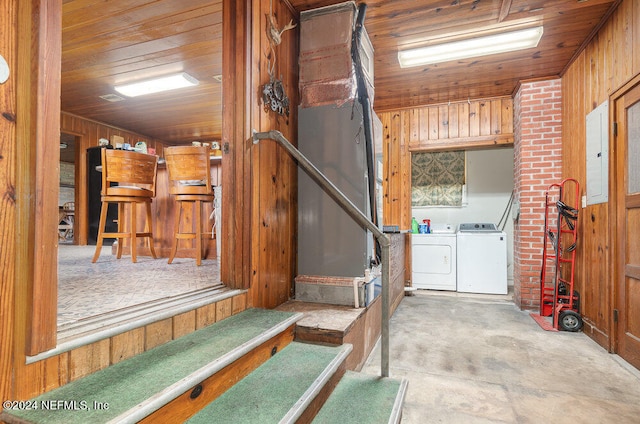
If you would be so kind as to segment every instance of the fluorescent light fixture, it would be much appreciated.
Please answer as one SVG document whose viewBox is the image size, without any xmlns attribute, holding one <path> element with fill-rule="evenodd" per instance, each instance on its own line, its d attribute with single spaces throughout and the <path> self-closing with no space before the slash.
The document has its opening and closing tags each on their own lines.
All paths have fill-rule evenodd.
<svg viewBox="0 0 640 424">
<path fill-rule="evenodd" d="M 115 90 L 128 97 L 134 97 L 142 95 L 150 94 L 198 85 L 199 84 L 198 80 L 188 74 L 183 72 L 183 73 L 167 76 L 114 87 Z"/>
<path fill-rule="evenodd" d="M 431 64 L 513 51 L 536 47 L 543 33 L 543 26 L 531 28 L 457 41 L 397 52 L 401 68 Z"/>
</svg>

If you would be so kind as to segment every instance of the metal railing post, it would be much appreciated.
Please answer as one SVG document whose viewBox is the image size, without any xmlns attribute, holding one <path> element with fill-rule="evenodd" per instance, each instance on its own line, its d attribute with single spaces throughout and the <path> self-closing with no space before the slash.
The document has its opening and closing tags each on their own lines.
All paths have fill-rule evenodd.
<svg viewBox="0 0 640 424">
<path fill-rule="evenodd" d="M 381 321 L 381 373 L 382 377 L 389 377 L 389 341 L 390 337 L 389 330 L 389 314 L 390 310 L 389 293 L 389 277 L 390 271 L 389 267 L 390 253 L 390 241 L 388 237 L 383 234 L 385 240 L 384 244 L 380 239 L 382 270 L 381 295 L 382 308 Z"/>
<path fill-rule="evenodd" d="M 310 161 L 278 131 L 272 130 L 267 132 L 253 132 L 253 143 L 257 144 L 261 139 L 270 139 L 278 142 L 298 163 L 333 199 L 345 211 L 362 227 L 370 231 L 379 243 L 381 250 L 382 271 L 381 292 L 382 311 L 381 316 L 381 377 L 389 377 L 389 276 L 390 238 L 375 225 Z"/>
</svg>

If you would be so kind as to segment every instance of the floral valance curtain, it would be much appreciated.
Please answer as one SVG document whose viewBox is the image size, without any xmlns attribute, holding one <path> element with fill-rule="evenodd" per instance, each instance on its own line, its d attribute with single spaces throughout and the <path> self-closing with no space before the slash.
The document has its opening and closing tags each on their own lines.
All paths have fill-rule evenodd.
<svg viewBox="0 0 640 424">
<path fill-rule="evenodd" d="M 461 206 L 463 186 L 465 182 L 465 151 L 455 151 L 453 152 L 412 153 L 412 206 Z"/>
</svg>

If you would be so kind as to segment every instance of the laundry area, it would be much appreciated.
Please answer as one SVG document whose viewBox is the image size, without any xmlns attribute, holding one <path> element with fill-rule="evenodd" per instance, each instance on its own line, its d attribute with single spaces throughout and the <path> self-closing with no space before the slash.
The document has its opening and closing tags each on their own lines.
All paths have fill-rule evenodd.
<svg viewBox="0 0 640 424">
<path fill-rule="evenodd" d="M 637 423 L 640 416 L 640 372 L 616 355 L 608 353 L 582 332 L 550 332 L 542 330 L 526 311 L 519 310 L 507 295 L 481 295 L 443 291 L 419 290 L 412 296 L 406 296 L 390 320 L 390 375 L 395 378 L 405 377 L 410 383 L 403 410 L 402 424 L 457 423 L 543 423 L 618 424 Z M 378 344 L 363 367 L 362 372 L 375 373 L 379 371 L 380 353 Z"/>
<path fill-rule="evenodd" d="M 441 188 L 433 189 L 434 182 L 423 183 L 420 177 L 422 159 L 412 160 L 412 210 L 413 224 L 411 234 L 411 285 L 413 289 L 505 295 L 513 284 L 513 220 L 517 215 L 517 206 L 511 196 L 513 188 L 513 149 L 461 152 L 462 183 L 458 188 L 446 180 Z M 442 158 L 429 159 L 429 168 L 436 167 L 440 173 L 446 175 L 449 164 L 456 160 L 446 156 Z M 446 192 L 438 201 L 433 199 L 441 192 Z M 456 200 L 456 190 L 460 191 L 460 198 Z M 427 186 L 422 193 L 420 184 Z M 540 228 L 541 238 L 544 229 Z M 438 202 L 443 204 L 424 204 Z"/>
</svg>

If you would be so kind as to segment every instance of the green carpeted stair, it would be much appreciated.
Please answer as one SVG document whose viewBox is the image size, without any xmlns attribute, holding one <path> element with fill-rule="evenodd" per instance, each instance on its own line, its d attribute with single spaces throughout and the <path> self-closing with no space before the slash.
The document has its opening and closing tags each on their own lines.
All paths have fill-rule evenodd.
<svg viewBox="0 0 640 424">
<path fill-rule="evenodd" d="M 349 344 L 333 347 L 293 342 L 190 419 L 188 424 L 241 423 L 245 424 L 258 423 L 294 423 L 338 369 L 353 348 Z"/>
<path fill-rule="evenodd" d="M 31 410 L 4 410 L 0 416 L 0 421 L 56 424 L 123 422 L 136 422 L 155 411 L 263 343 L 281 333 L 294 324 L 300 318 L 301 314 L 258 309 L 250 309 L 177 339 L 46 393 L 24 404 L 39 407 Z M 94 407 L 94 401 L 104 406 L 108 404 L 108 409 Z"/>
<path fill-rule="evenodd" d="M 333 424 L 338 423 L 347 424 L 400 423 L 402 408 L 407 387 L 407 381 L 368 375 L 347 371 L 313 421 L 314 424 Z"/>
<path fill-rule="evenodd" d="M 165 411 L 174 411 L 175 399 L 194 394 L 206 379 L 208 387 L 223 387 L 215 396 L 203 397 L 198 405 L 190 404 L 182 416 L 191 424 L 240 423 L 283 423 L 310 422 L 318 410 L 314 423 L 364 424 L 369 423 L 399 423 L 407 384 L 405 380 L 401 381 L 345 371 L 345 360 L 352 351 L 352 345 L 331 346 L 292 342 L 291 328 L 303 314 L 259 309 L 250 309 L 243 312 L 48 392 L 24 404 L 38 407 L 37 409 L 5 410 L 0 414 L 0 421 L 10 424 L 39 423 L 134 423 L 146 418 L 156 422 L 179 422 L 184 419 L 157 418 Z M 230 376 L 227 370 L 245 369 L 239 382 L 236 374 Z M 261 356 L 252 354 L 259 351 L 267 353 Z"/>
</svg>

